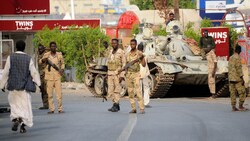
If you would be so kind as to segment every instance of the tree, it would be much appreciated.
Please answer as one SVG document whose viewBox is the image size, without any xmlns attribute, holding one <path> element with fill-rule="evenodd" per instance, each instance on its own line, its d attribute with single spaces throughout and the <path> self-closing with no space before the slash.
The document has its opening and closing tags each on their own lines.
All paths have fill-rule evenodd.
<svg viewBox="0 0 250 141">
<path fill-rule="evenodd" d="M 140 10 L 153 10 L 154 8 L 153 4 L 153 0 L 130 0 L 130 4 L 137 5 L 138 6 Z"/>
<path fill-rule="evenodd" d="M 168 15 L 170 11 L 169 8 L 170 10 L 169 4 L 169 0 L 154 0 L 154 5 L 155 9 L 159 10 L 158 15 L 159 13 L 159 16 L 165 20 L 165 23 L 168 19 Z"/>
<path fill-rule="evenodd" d="M 68 30 L 62 32 L 57 28 L 53 28 L 55 29 L 51 30 L 47 27 L 46 27 L 42 30 L 36 33 L 33 41 L 36 47 L 37 47 L 40 42 L 42 44 L 49 48 L 49 44 L 52 40 L 56 42 L 59 50 L 60 51 L 64 54 L 65 64 L 70 67 L 75 67 L 76 69 L 76 75 L 78 80 L 82 80 L 85 69 L 86 70 L 87 66 L 94 58 L 98 56 L 99 52 L 103 52 L 104 48 L 102 42 L 105 41 L 109 41 L 109 39 L 103 32 L 102 33 L 100 28 L 93 28 L 85 26 L 84 27 L 79 29 L 74 29 L 76 28 L 72 27 Z"/>
<path fill-rule="evenodd" d="M 151 10 L 155 9 L 154 2 L 158 0 L 130 0 L 130 4 L 133 4 L 138 6 L 140 10 Z M 192 0 L 178 0 L 179 4 L 179 8 L 190 9 L 194 9 L 196 6 L 196 0 L 195 2 Z M 171 6 L 173 9 L 174 5 L 174 0 L 168 0 L 168 4 L 170 8 Z"/>
</svg>

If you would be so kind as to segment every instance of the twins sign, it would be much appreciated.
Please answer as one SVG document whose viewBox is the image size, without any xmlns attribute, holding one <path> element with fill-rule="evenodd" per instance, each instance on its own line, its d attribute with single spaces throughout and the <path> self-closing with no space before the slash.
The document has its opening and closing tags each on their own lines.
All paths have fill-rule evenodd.
<svg viewBox="0 0 250 141">
<path fill-rule="evenodd" d="M 213 37 L 214 40 L 216 45 L 215 50 L 217 56 L 227 56 L 228 59 L 229 55 L 229 29 L 225 27 L 211 27 L 207 28 L 202 28 L 201 30 L 202 36 L 204 36 L 203 34 L 204 30 L 207 30 L 208 31 L 208 35 Z"/>
</svg>

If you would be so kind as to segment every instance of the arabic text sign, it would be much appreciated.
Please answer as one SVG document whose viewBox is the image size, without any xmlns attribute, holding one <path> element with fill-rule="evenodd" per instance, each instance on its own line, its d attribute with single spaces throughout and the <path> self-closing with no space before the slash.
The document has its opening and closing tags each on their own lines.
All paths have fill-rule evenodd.
<svg viewBox="0 0 250 141">
<path fill-rule="evenodd" d="M 225 27 L 212 27 L 208 28 L 202 28 L 201 31 L 203 35 L 204 30 L 207 30 L 209 35 L 213 37 L 216 45 L 215 49 L 217 57 L 218 56 L 225 56 L 229 57 L 229 29 Z"/>
<path fill-rule="evenodd" d="M 84 25 L 87 25 L 92 27 L 96 27 L 100 26 L 100 19 L 92 19 L 90 20 L 0 20 L 0 31 L 21 31 L 21 32 L 25 31 L 29 32 L 42 30 L 42 28 L 46 25 L 51 29 L 55 28 L 56 27 L 60 27 L 61 30 L 67 30 L 71 25 L 75 25 L 77 27 L 75 28 L 80 28 Z"/>
<path fill-rule="evenodd" d="M 32 14 L 30 15 L 37 14 L 50 14 L 50 0 L 36 0 L 38 1 L 30 0 L 0 0 L 0 15 L 13 15 L 20 14 L 25 15 Z"/>
<path fill-rule="evenodd" d="M 205 3 L 205 7 L 206 11 L 204 12 L 209 13 L 225 13 L 226 7 L 226 1 L 222 1 L 222 0 L 220 1 L 206 1 Z"/>
</svg>

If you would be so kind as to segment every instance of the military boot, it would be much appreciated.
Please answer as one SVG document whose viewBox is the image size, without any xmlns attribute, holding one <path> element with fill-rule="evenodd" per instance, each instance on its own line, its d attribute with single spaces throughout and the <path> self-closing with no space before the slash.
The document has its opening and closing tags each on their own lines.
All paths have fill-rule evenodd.
<svg viewBox="0 0 250 141">
<path fill-rule="evenodd" d="M 118 111 L 119 104 L 115 103 L 114 102 L 114 106 L 111 108 L 111 112 L 118 112 L 119 110 Z"/>
<path fill-rule="evenodd" d="M 246 111 L 249 110 L 242 105 L 244 104 L 239 104 L 239 111 Z"/>
<path fill-rule="evenodd" d="M 232 106 L 232 111 L 239 111 L 238 107 L 237 109 L 236 107 L 237 106 Z"/>
<path fill-rule="evenodd" d="M 115 104 L 115 102 L 112 107 L 108 109 L 108 111 L 112 111 L 113 108 Z"/>
<path fill-rule="evenodd" d="M 120 111 L 120 107 L 118 102 L 117 107 L 118 111 Z"/>
</svg>

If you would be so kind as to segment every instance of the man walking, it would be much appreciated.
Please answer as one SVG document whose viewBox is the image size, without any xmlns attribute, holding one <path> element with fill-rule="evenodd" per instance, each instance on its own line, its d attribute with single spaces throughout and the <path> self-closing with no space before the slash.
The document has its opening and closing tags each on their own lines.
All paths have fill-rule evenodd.
<svg viewBox="0 0 250 141">
<path fill-rule="evenodd" d="M 53 101 L 53 89 L 54 87 L 57 99 L 58 105 L 57 103 L 58 109 L 58 113 L 64 113 L 62 105 L 62 98 L 61 81 L 61 77 L 63 74 L 65 66 L 63 57 L 61 52 L 57 52 L 57 46 L 55 42 L 50 42 L 50 51 L 44 54 L 44 55 L 40 61 L 40 63 L 46 63 L 47 61 L 47 65 L 45 71 L 45 79 L 47 82 L 47 89 L 49 106 L 50 112 L 49 110 L 48 114 L 53 114 L 55 110 L 54 104 Z"/>
<path fill-rule="evenodd" d="M 238 111 L 238 110 L 242 111 L 246 111 L 247 109 L 244 107 L 243 106 L 246 96 L 246 93 L 244 85 L 243 75 L 241 61 L 240 55 L 239 55 L 241 51 L 241 46 L 237 45 L 235 49 L 235 50 L 234 54 L 230 57 L 229 62 L 229 70 L 228 74 L 229 82 L 229 87 L 230 95 L 231 99 L 232 111 Z M 236 108 L 236 96 L 237 92 L 239 95 L 239 108 L 240 109 Z"/>
<path fill-rule="evenodd" d="M 126 58 L 126 62 L 129 63 L 133 62 L 133 65 L 128 68 L 126 74 L 126 82 L 128 90 L 129 99 L 131 106 L 132 110 L 128 113 L 136 113 L 136 105 L 134 97 L 136 96 L 137 98 L 140 111 L 141 115 L 145 113 L 144 108 L 144 100 L 143 100 L 141 88 L 140 83 L 140 63 L 144 68 L 146 65 L 145 60 L 141 52 L 142 51 L 140 51 L 136 49 L 137 45 L 137 41 L 134 39 L 133 38 L 130 42 L 131 50 L 128 54 Z"/>
<path fill-rule="evenodd" d="M 41 89 L 41 94 L 43 105 L 43 107 L 38 108 L 40 109 L 48 109 L 48 97 L 46 84 L 47 84 L 45 80 L 45 69 L 47 64 L 40 61 L 38 61 L 38 66 L 41 82 L 40 91 Z M 39 43 L 38 50 L 38 60 L 42 59 L 42 58 L 46 52 L 46 50 L 44 46 L 40 44 Z"/>
<path fill-rule="evenodd" d="M 109 53 L 108 60 L 108 96 L 109 94 L 112 100 L 113 104 L 113 106 L 107 110 L 113 112 L 117 112 L 120 110 L 120 106 L 119 104 L 121 87 L 120 84 L 121 79 L 125 78 L 123 73 L 119 73 L 117 72 L 123 68 L 125 64 L 125 55 L 123 50 L 119 48 L 118 39 L 112 39 L 112 44 L 113 50 Z"/>
<path fill-rule="evenodd" d="M 142 64 L 140 64 L 140 74 L 142 85 L 141 84 L 142 88 L 142 92 L 144 100 L 144 104 L 146 108 L 151 108 L 150 104 L 149 106 L 150 99 L 150 95 L 149 97 L 150 90 L 148 77 L 150 74 L 149 67 L 148 69 L 147 61 L 146 57 L 144 57 L 145 61 L 145 67 L 142 66 Z M 137 49 L 143 53 L 143 49 L 144 47 L 142 43 L 140 43 L 137 48 Z"/>
<path fill-rule="evenodd" d="M 26 131 L 25 126 L 32 127 L 33 125 L 33 116 L 31 102 L 31 97 L 27 88 L 27 83 L 28 79 L 32 79 L 29 77 L 32 77 L 33 81 L 39 86 L 41 85 L 39 74 L 35 67 L 31 57 L 24 53 L 25 47 L 26 46 L 25 42 L 21 40 L 16 42 L 16 52 L 10 55 L 7 59 L 0 84 L 0 88 L 3 89 L 7 83 L 7 88 L 9 91 L 8 99 L 10 104 L 11 112 L 10 117 L 13 123 L 12 129 L 13 131 L 17 131 L 18 130 L 18 126 L 21 125 L 20 129 L 20 133 L 25 133 Z"/>
</svg>

